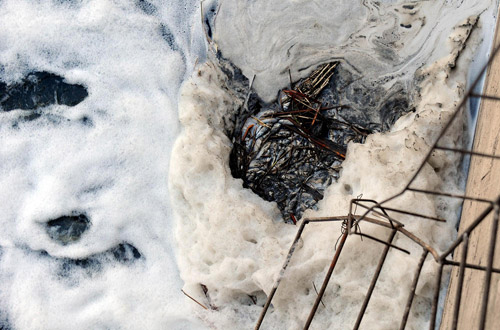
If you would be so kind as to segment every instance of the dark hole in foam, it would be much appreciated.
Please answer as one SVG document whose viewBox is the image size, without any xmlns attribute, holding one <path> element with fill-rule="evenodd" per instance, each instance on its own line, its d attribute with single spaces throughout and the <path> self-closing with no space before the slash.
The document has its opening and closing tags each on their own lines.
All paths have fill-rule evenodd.
<svg viewBox="0 0 500 330">
<path fill-rule="evenodd" d="M 79 240 L 84 232 L 89 229 L 91 223 L 87 216 L 83 214 L 77 214 L 79 215 L 64 216 L 51 220 L 46 223 L 46 230 L 49 237 L 63 245 L 69 244 Z"/>
<path fill-rule="evenodd" d="M 32 72 L 19 82 L 10 85 L 0 82 L 0 110 L 9 111 L 17 109 L 26 110 L 34 110 L 51 105 L 56 104 L 71 106 L 75 106 L 84 100 L 88 95 L 86 87 L 79 84 L 70 84 L 64 81 L 64 78 L 52 73 L 46 72 Z"/>
<path fill-rule="evenodd" d="M 332 75 L 320 92 L 309 99 L 314 101 L 312 107 L 318 111 L 309 109 L 296 98 L 290 97 L 290 93 L 307 90 L 307 78 L 293 84 L 292 91 L 282 91 L 277 101 L 270 104 L 264 102 L 254 93 L 250 94 L 247 109 L 241 108 L 235 119 L 235 129 L 228 134 L 234 143 L 229 163 L 233 177 L 242 179 L 244 187 L 248 188 L 267 201 L 276 202 L 285 221 L 290 223 L 299 218 L 306 209 L 314 209 L 318 201 L 322 199 L 326 188 L 333 182 L 338 180 L 342 162 L 349 142 L 363 143 L 370 133 L 388 131 L 397 119 L 406 113 L 413 110 L 410 103 L 411 97 L 403 84 L 394 83 L 390 89 L 385 89 L 379 84 L 364 82 L 361 76 L 340 63 L 335 65 L 331 63 L 323 66 L 313 72 L 308 78 L 312 78 L 328 65 L 334 66 Z M 229 76 L 238 77 L 239 70 L 234 70 Z"/>
</svg>

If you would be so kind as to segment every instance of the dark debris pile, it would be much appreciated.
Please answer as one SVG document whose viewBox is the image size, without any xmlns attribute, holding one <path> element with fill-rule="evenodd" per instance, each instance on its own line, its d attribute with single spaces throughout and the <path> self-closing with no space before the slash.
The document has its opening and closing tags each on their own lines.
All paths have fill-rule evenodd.
<svg viewBox="0 0 500 330">
<path fill-rule="evenodd" d="M 410 110 L 409 99 L 405 89 L 397 86 L 388 91 L 370 86 L 361 89 L 359 84 L 351 84 L 359 79 L 359 75 L 344 68 L 337 62 L 323 64 L 308 77 L 281 91 L 276 102 L 271 104 L 264 103 L 253 92 L 241 112 L 232 135 L 233 147 L 230 159 L 230 168 L 234 177 L 243 179 L 244 185 L 266 200 L 276 202 L 286 222 L 295 222 L 306 209 L 314 208 L 316 203 L 323 198 L 324 191 L 333 181 L 338 179 L 341 166 L 349 142 L 363 143 L 369 133 L 388 130 L 398 118 Z"/>
</svg>

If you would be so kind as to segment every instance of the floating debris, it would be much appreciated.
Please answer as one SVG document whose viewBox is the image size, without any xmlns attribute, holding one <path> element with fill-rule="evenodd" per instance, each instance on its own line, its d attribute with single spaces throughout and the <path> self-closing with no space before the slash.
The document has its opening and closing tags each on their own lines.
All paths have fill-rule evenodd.
<svg viewBox="0 0 500 330">
<path fill-rule="evenodd" d="M 410 111 L 409 98 L 404 87 L 396 86 L 389 90 L 372 86 L 362 86 L 359 82 L 361 76 L 345 68 L 337 61 L 321 65 L 306 78 L 292 85 L 290 89 L 282 89 L 275 103 L 267 104 L 260 100 L 254 93 L 250 94 L 236 121 L 236 126 L 232 135 L 233 147 L 230 158 L 230 165 L 233 177 L 243 179 L 244 185 L 266 200 L 276 202 L 286 222 L 295 223 L 306 209 L 314 208 L 316 203 L 323 198 L 324 191 L 332 182 L 338 179 L 342 162 L 345 158 L 348 142 L 363 143 L 368 135 L 374 132 L 386 131 L 402 115 Z"/>
</svg>

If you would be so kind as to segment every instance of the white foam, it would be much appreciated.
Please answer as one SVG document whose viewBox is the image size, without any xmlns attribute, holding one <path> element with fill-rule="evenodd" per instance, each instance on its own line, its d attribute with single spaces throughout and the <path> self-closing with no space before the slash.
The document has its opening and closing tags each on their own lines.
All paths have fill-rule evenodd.
<svg viewBox="0 0 500 330">
<path fill-rule="evenodd" d="M 186 306 L 190 303 L 180 291 L 183 282 L 179 279 L 172 240 L 172 214 L 169 203 L 167 180 L 171 146 L 178 132 L 176 108 L 179 86 L 198 56 L 203 56 L 201 32 L 196 0 L 166 6 L 157 1 L 156 11 L 148 15 L 133 1 L 12 1 L 0 1 L 0 81 L 15 82 L 31 71 L 49 71 L 65 77 L 68 82 L 86 85 L 90 96 L 75 107 L 55 105 L 40 110 L 42 117 L 33 121 L 16 123 L 26 112 L 18 110 L 0 114 L 0 243 L 2 254 L 0 261 L 0 317 L 6 317 L 10 326 L 16 329 L 189 329 L 202 327 Z M 74 211 L 87 214 L 93 224 L 77 243 L 65 246 L 54 243 L 46 233 L 42 223 Z M 143 257 L 130 265 L 103 260 L 100 267 L 71 267 L 68 274 L 61 274 L 62 262 L 54 258 L 83 258 L 109 250 L 125 241 L 136 247 Z M 175 35 L 176 51 L 162 38 L 160 24 L 164 24 Z M 86 115 L 93 125 L 84 125 L 81 120 Z M 50 257 L 36 251 L 48 251 Z"/>
</svg>

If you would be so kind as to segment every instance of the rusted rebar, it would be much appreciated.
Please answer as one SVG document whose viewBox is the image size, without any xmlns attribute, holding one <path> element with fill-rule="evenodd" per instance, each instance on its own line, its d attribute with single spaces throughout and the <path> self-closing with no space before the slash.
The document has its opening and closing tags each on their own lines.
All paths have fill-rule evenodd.
<svg viewBox="0 0 500 330">
<path fill-rule="evenodd" d="M 366 309 L 370 300 L 375 287 L 379 277 L 386 258 L 390 248 L 390 246 L 386 245 L 383 251 L 371 282 L 367 293 L 364 300 L 363 304 L 359 313 L 355 324 L 354 329 L 355 330 L 359 329 L 363 316 L 365 315 Z M 391 244 L 397 232 L 397 229 L 393 229 L 387 241 L 388 244 Z"/>
<path fill-rule="evenodd" d="M 485 277 L 483 297 L 481 308 L 479 329 L 484 330 L 486 325 L 487 312 L 490 289 L 491 279 L 492 275 L 493 261 L 495 252 L 498 230 L 499 214 L 500 210 L 499 206 L 499 202 L 497 201 L 494 206 L 494 216 L 492 225 L 490 243 L 489 247 L 486 273 Z"/>
<path fill-rule="evenodd" d="M 468 250 L 469 239 L 469 235 L 466 233 L 463 238 L 462 253 L 460 264 L 459 272 L 458 287 L 454 304 L 452 327 L 453 330 L 456 330 L 458 325 L 458 320 L 460 309 L 460 305 L 462 293 L 463 284 L 465 275 L 465 268 Z"/>
<path fill-rule="evenodd" d="M 329 281 L 337 263 L 347 238 L 347 232 L 343 232 L 339 245 L 336 249 L 336 251 L 324 280 L 321 288 L 318 294 L 314 304 L 311 310 L 303 330 L 308 330 L 315 315 L 322 298 L 328 285 Z"/>
<path fill-rule="evenodd" d="M 428 250 L 424 249 L 422 255 L 420 259 L 413 279 L 412 284 L 410 291 L 409 297 L 408 297 L 406 305 L 401 324 L 399 329 L 404 330 L 406 326 L 411 308 L 414 298 L 420 274 L 426 258 L 428 254 Z"/>
</svg>

